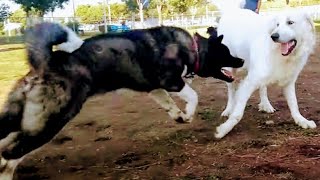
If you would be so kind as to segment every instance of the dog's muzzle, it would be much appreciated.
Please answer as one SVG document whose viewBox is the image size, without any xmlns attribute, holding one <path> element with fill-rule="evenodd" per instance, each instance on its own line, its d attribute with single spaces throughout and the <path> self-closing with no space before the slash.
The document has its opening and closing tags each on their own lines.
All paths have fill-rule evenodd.
<svg viewBox="0 0 320 180">
<path fill-rule="evenodd" d="M 271 36 L 272 40 L 275 42 L 277 42 L 278 41 L 280 36 L 279 33 L 273 33 Z"/>
</svg>

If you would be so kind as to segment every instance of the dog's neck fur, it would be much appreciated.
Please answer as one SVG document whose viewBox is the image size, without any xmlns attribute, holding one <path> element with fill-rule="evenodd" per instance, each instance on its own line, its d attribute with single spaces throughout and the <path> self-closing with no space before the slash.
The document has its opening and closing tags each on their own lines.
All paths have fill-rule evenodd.
<svg viewBox="0 0 320 180">
<path fill-rule="evenodd" d="M 200 62 L 196 62 L 194 63 L 199 63 L 199 68 L 198 66 L 197 72 L 195 72 L 198 76 L 203 77 L 210 77 L 210 66 L 208 66 L 209 63 L 206 57 L 207 56 L 208 46 L 208 39 L 199 37 L 196 41 L 198 49 L 198 60 L 196 60 Z"/>
</svg>

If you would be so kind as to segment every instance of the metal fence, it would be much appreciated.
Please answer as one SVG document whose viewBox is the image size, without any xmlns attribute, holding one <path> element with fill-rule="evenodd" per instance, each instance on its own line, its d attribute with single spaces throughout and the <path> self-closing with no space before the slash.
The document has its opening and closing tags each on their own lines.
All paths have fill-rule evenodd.
<svg viewBox="0 0 320 180">
<path fill-rule="evenodd" d="M 5 21 L 5 25 L 4 34 L 0 35 L 0 44 L 13 43 L 22 42 L 22 37 L 26 26 L 43 21 L 57 22 L 63 24 L 64 24 L 80 33 L 82 35 L 90 35 L 99 33 L 104 32 L 105 25 L 109 24 L 120 25 L 124 21 L 127 26 L 131 29 L 144 28 L 154 27 L 159 25 L 158 17 L 151 17 L 145 18 L 143 25 L 134 17 L 128 19 L 124 19 L 112 21 L 105 24 L 103 15 L 101 18 L 91 20 L 91 21 L 84 24 L 81 18 L 75 17 L 56 17 L 34 18 L 30 18 L 26 19 L 25 17 L 20 18 L 26 23 L 18 24 L 20 23 L 12 23 L 9 21 Z M 186 28 L 186 29 L 191 28 L 215 26 L 217 25 L 220 15 L 219 11 L 211 11 L 201 15 L 194 16 L 181 14 L 181 15 L 172 16 L 164 19 L 163 21 L 163 25 L 170 26 L 176 26 Z M 314 20 L 320 20 L 320 5 L 316 5 L 312 6 L 297 7 L 306 11 L 312 16 Z M 280 9 L 270 9 L 267 11 L 262 11 L 261 14 L 270 14 L 275 13 L 280 11 Z"/>
</svg>

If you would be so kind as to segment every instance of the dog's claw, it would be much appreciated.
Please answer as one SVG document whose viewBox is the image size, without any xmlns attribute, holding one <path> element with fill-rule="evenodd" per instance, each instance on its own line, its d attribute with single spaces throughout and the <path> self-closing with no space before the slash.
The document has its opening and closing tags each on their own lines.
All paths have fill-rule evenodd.
<svg viewBox="0 0 320 180">
<path fill-rule="evenodd" d="M 257 106 L 259 107 L 259 111 L 265 112 L 268 113 L 273 113 L 277 110 L 275 109 L 274 109 L 272 105 L 270 103 L 268 104 L 263 103 L 265 104 L 263 104 L 261 103 Z"/>
<path fill-rule="evenodd" d="M 218 139 L 221 139 L 222 138 L 231 131 L 232 128 L 229 127 L 228 124 L 224 123 L 220 125 L 221 126 L 216 127 L 216 132 L 214 136 Z"/>
<path fill-rule="evenodd" d="M 311 120 L 303 120 L 305 121 L 296 122 L 296 124 L 297 124 L 301 127 L 305 129 L 310 129 L 308 128 L 313 129 L 317 127 L 317 126 L 315 122 Z"/>
</svg>

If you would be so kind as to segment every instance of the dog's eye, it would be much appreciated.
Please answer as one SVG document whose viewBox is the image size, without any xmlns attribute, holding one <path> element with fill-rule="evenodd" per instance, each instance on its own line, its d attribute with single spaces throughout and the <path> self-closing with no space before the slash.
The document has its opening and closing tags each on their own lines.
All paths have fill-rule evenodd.
<svg viewBox="0 0 320 180">
<path fill-rule="evenodd" d="M 294 24 L 294 21 L 288 21 L 287 24 L 290 25 Z"/>
<path fill-rule="evenodd" d="M 279 23 L 276 24 L 278 28 L 279 24 Z"/>
</svg>

